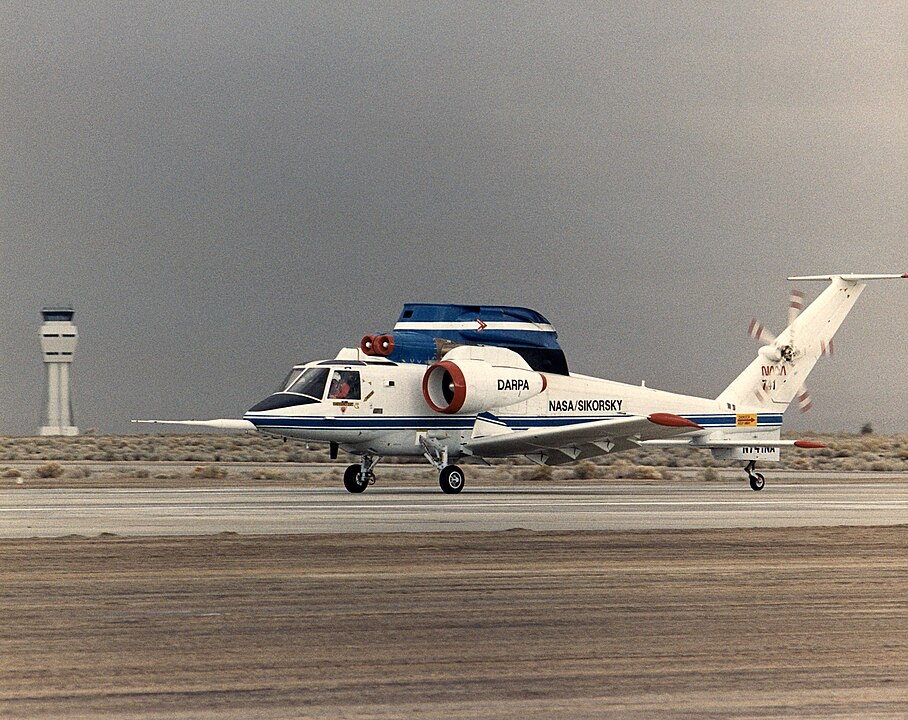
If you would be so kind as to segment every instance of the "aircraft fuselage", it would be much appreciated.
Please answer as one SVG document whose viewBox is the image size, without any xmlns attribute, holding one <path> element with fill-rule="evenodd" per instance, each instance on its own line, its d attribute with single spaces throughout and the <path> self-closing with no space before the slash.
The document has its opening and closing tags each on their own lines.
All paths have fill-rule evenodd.
<svg viewBox="0 0 908 720">
<path fill-rule="evenodd" d="M 563 427 L 599 420 L 637 415 L 646 416 L 655 412 L 672 413 L 689 419 L 705 430 L 737 430 L 755 435 L 777 430 L 781 423 L 781 413 L 761 413 L 742 425 L 740 414 L 716 400 L 683 395 L 581 375 L 545 375 L 545 390 L 526 399 L 481 413 L 443 413 L 431 409 L 424 394 L 423 384 L 429 365 L 416 363 L 396 363 L 384 360 L 325 360 L 295 367 L 287 386 L 248 411 L 243 417 L 265 433 L 306 441 L 333 442 L 353 454 L 418 456 L 425 454 L 425 441 L 446 449 L 451 459 L 465 456 L 464 447 L 473 435 L 478 418 L 488 417 L 506 432 L 538 428 Z M 293 374 L 313 373 L 323 369 L 324 380 L 314 396 L 303 396 L 293 393 Z M 497 381 L 502 390 L 515 388 L 519 395 L 524 381 L 505 377 Z M 337 375 L 348 382 L 346 391 L 335 391 L 332 386 Z M 616 450 L 633 446 L 627 442 Z M 485 453 L 492 458 L 499 453 Z"/>
</svg>

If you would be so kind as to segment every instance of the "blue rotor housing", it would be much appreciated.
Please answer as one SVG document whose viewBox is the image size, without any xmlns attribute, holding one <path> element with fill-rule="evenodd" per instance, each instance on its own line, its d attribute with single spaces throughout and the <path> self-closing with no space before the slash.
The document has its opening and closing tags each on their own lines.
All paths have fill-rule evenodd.
<svg viewBox="0 0 908 720">
<path fill-rule="evenodd" d="M 363 337 L 362 349 L 370 354 L 382 355 L 397 362 L 431 363 L 439 360 L 445 352 L 457 345 L 479 345 L 503 347 L 519 353 L 535 371 L 568 375 L 566 358 L 557 340 L 557 334 L 547 319 L 536 311 L 528 308 L 507 306 L 413 303 L 407 303 L 404 307 L 392 333 Z"/>
</svg>

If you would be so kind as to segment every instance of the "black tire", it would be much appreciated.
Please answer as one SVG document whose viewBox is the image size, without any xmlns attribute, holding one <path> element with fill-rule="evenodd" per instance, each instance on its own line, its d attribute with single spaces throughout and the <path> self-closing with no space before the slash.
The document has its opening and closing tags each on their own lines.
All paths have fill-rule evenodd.
<svg viewBox="0 0 908 720">
<path fill-rule="evenodd" d="M 455 494 L 460 492 L 463 488 L 465 479 L 465 475 L 461 468 L 455 465 L 449 465 L 442 469 L 439 475 L 439 483 L 443 492 L 449 494 Z"/>
<path fill-rule="evenodd" d="M 344 486 L 349 493 L 363 493 L 368 486 L 368 480 L 364 478 L 360 479 L 362 467 L 359 463 L 348 466 L 344 474 Z"/>
<path fill-rule="evenodd" d="M 760 473 L 751 474 L 749 479 L 751 488 L 755 491 L 759 491 L 763 489 L 765 485 L 765 480 L 764 476 Z"/>
</svg>

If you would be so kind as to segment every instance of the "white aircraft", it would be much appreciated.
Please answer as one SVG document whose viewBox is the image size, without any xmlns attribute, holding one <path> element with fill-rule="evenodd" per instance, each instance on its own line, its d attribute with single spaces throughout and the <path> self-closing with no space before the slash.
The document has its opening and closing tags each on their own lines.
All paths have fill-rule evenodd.
<svg viewBox="0 0 908 720">
<path fill-rule="evenodd" d="M 831 352 L 833 336 L 869 280 L 904 278 L 908 275 L 842 275 L 793 277 L 788 280 L 825 280 L 831 284 L 800 314 L 796 296 L 788 327 L 776 337 L 752 323 L 751 334 L 765 342 L 752 363 L 715 399 L 689 396 L 570 373 L 553 327 L 539 312 L 519 307 L 407 303 L 392 333 L 364 336 L 358 348 L 343 348 L 334 359 L 296 365 L 276 392 L 252 407 L 241 420 L 139 421 L 258 431 L 304 441 L 329 444 L 333 460 L 341 449 L 362 459 L 345 470 L 344 485 L 350 493 L 360 493 L 375 481 L 374 466 L 385 456 L 424 456 L 438 471 L 439 483 L 444 493 L 458 493 L 464 488 L 465 472 L 451 461 L 472 457 L 480 459 L 522 455 L 540 464 L 555 465 L 639 447 L 691 447 L 711 450 L 716 459 L 743 462 L 752 490 L 762 490 L 766 479 L 754 469 L 757 461 L 779 461 L 781 447 L 818 448 L 822 443 L 779 438 L 784 412 L 796 396 L 809 405 L 802 385 L 819 358 Z"/>
</svg>

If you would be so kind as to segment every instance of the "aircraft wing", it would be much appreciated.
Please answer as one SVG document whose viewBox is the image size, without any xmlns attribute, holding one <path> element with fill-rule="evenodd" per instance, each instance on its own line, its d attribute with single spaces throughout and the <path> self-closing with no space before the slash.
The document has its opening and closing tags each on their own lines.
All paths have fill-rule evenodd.
<svg viewBox="0 0 908 720">
<path fill-rule="evenodd" d="M 657 413 L 647 416 L 632 415 L 572 424 L 565 426 L 519 430 L 502 429 L 501 424 L 495 430 L 496 418 L 489 415 L 480 415 L 473 437 L 464 448 L 475 455 L 490 457 L 556 451 L 565 456 L 567 460 L 576 459 L 583 453 L 581 447 L 591 445 L 599 447 L 599 454 L 612 450 L 636 446 L 641 442 L 669 438 L 704 428 L 683 417 L 668 413 Z M 477 432 L 490 433 L 477 437 Z"/>
<path fill-rule="evenodd" d="M 256 430 L 255 425 L 249 421 L 244 419 L 220 418 L 222 419 L 202 420 L 132 420 L 131 423 L 144 424 L 162 424 L 192 426 L 228 430 Z"/>
</svg>

